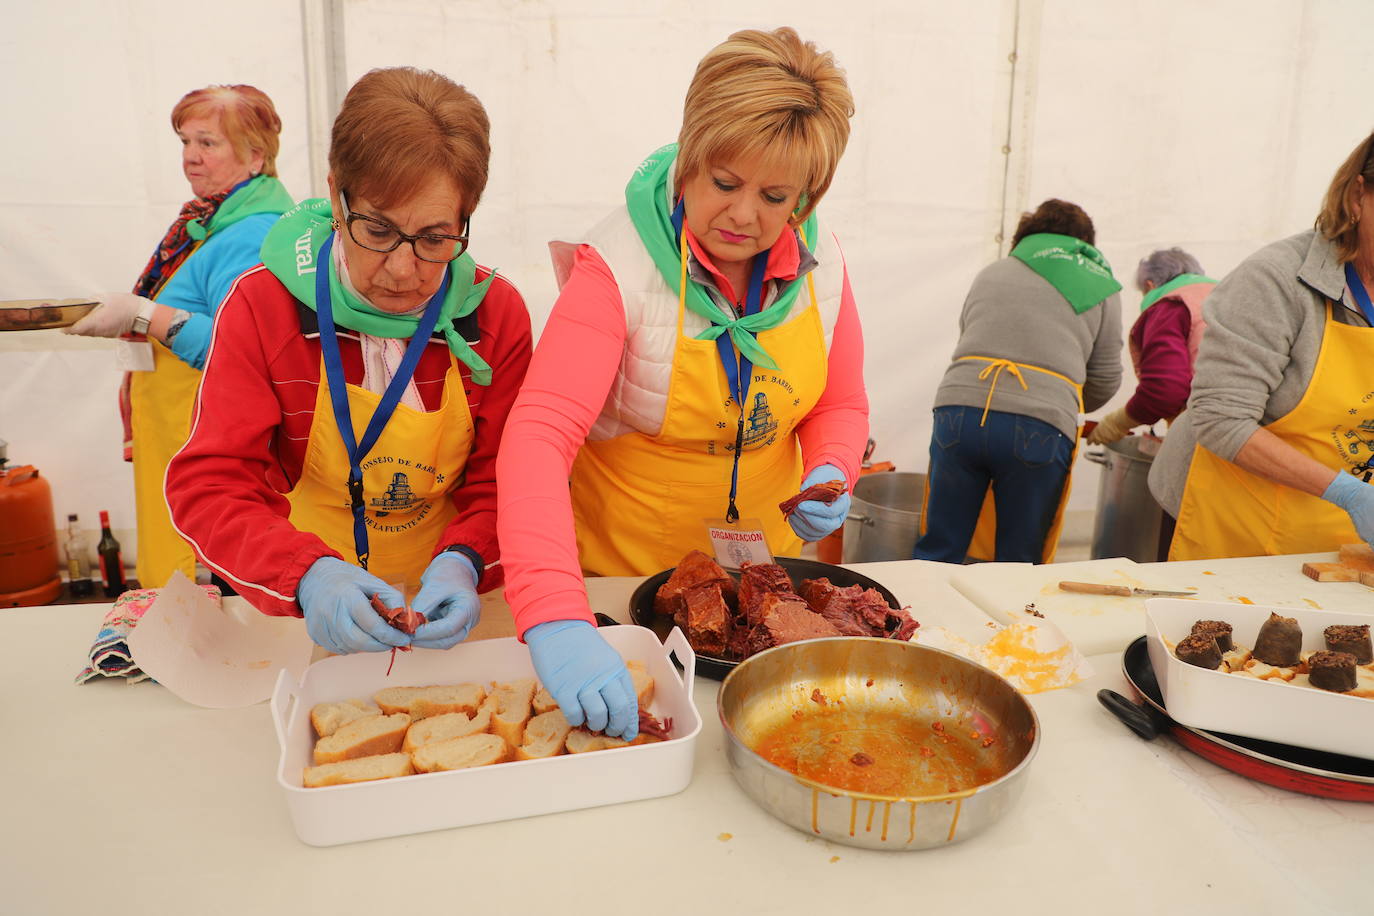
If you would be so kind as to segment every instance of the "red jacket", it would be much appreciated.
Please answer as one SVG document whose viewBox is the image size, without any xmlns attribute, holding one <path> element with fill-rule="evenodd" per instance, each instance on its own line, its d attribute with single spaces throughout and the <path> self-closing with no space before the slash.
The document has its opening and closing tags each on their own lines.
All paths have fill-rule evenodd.
<svg viewBox="0 0 1374 916">
<path fill-rule="evenodd" d="M 298 579 L 320 556 L 339 556 L 317 535 L 295 529 L 290 523 L 287 494 L 299 479 L 313 418 L 321 370 L 321 351 L 315 313 L 297 301 L 265 267 L 259 265 L 238 277 L 218 312 L 197 400 L 190 438 L 169 464 L 165 493 L 176 529 L 191 543 L 199 557 L 264 614 L 301 616 L 295 597 Z M 478 309 L 455 327 L 492 368 L 491 386 L 472 385 L 467 367 L 459 365 L 474 426 L 474 440 L 462 483 L 450 495 L 458 512 L 432 551 L 461 544 L 475 551 L 485 564 L 480 587 L 484 592 L 502 583 L 496 529 L 496 454 L 508 413 L 525 375 L 532 349 L 529 315 L 520 294 L 499 274 Z M 427 410 L 438 407 L 449 362 L 448 345 L 436 335 L 423 352 L 413 380 Z M 340 328 L 340 349 L 347 382 L 360 386 L 364 372 L 357 334 Z M 480 282 L 490 271 L 479 266 L 476 281 Z"/>
</svg>

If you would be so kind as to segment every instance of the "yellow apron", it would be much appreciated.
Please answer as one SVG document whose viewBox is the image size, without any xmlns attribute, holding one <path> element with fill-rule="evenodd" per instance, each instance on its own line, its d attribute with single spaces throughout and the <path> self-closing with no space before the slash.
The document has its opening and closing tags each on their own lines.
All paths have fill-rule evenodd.
<svg viewBox="0 0 1374 916">
<path fill-rule="evenodd" d="M 1361 541 L 1346 511 L 1324 500 L 1255 475 L 1197 445 L 1193 454 L 1169 555 L 1169 561 L 1333 551 L 1343 544 Z M 1369 370 L 1374 351 L 1374 330 L 1342 324 L 1332 319 L 1332 305 L 1328 302 L 1321 349 L 1307 390 L 1293 410 L 1264 428 L 1302 454 L 1342 473 L 1362 465 L 1368 472 L 1374 447 L 1374 399 Z"/>
<path fill-rule="evenodd" d="M 450 366 L 446 374 L 440 407 L 431 413 L 398 404 L 370 452 L 362 462 L 364 504 L 369 546 L 368 571 L 408 594 L 416 590 L 442 533 L 457 511 L 448 495 L 460 484 L 473 441 L 474 429 L 457 362 L 450 352 Z M 351 563 L 358 563 L 353 534 L 353 519 L 348 491 L 349 457 L 335 421 L 322 358 L 315 409 L 300 479 L 288 495 L 292 508 L 289 521 L 299 530 L 313 532 Z M 352 384 L 346 386 L 350 416 L 355 430 L 365 429 L 382 396 Z"/>
<path fill-rule="evenodd" d="M 1049 369 L 1005 359 L 980 356 L 966 356 L 959 359 L 984 362 L 988 364 L 978 376 L 981 381 L 991 376 L 988 395 L 980 423 L 982 427 L 991 408 L 996 385 L 1003 371 L 1009 371 L 1024 391 L 1029 387 L 1022 375 L 1022 370 L 1031 370 L 1059 379 L 1073 388 L 1078 404 L 1079 415 L 1083 413 L 1082 386 L 1068 377 Z M 995 559 L 996 514 L 994 497 L 990 486 L 982 505 L 972 541 L 967 552 L 968 558 L 991 561 Z M 1081 437 L 1081 428 L 1075 436 L 1069 461 L 1069 469 L 1053 521 L 1043 546 L 1041 563 L 1053 562 L 1071 489 L 1073 467 Z M 927 477 L 924 499 L 920 515 L 919 531 L 922 535 L 926 530 L 930 491 L 929 477 Z"/>
<path fill-rule="evenodd" d="M 675 349 L 663 424 L 656 437 L 633 431 L 608 440 L 584 442 L 572 468 L 571 491 L 581 566 L 588 575 L 643 576 L 674 566 L 693 548 L 713 553 L 703 520 L 725 516 L 740 408 L 730 390 L 715 340 L 698 340 L 682 331 L 686 300 L 680 295 Z M 828 366 L 824 337 L 812 276 L 806 275 L 810 305 L 778 327 L 757 333 L 757 340 L 783 370 L 753 368 L 748 392 L 744 447 L 741 455 L 737 503 L 741 518 L 760 520 L 774 555 L 798 556 L 802 545 L 777 506 L 798 491 L 804 466 L 794 431 L 818 401 L 826 386 Z"/>
<path fill-rule="evenodd" d="M 136 575 L 143 588 L 161 588 L 178 569 L 194 582 L 196 559 L 192 549 L 173 527 L 164 494 L 164 480 L 168 463 L 189 437 L 195 398 L 202 373 L 185 362 L 159 341 L 149 337 L 154 363 L 154 370 L 130 373 L 130 396 L 133 470 L 137 532 Z"/>
</svg>

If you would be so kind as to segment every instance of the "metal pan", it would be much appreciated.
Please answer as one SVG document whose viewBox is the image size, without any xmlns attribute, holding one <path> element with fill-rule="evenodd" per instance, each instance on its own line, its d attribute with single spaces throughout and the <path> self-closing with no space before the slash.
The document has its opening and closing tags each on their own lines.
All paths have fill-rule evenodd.
<svg viewBox="0 0 1374 916">
<path fill-rule="evenodd" d="M 804 579 L 827 578 L 837 587 L 857 585 L 876 590 L 893 609 L 902 607 L 891 591 L 871 578 L 843 567 L 807 559 L 782 557 L 775 560 L 787 572 L 795 587 Z M 629 609 L 632 623 L 652 629 L 662 641 L 675 626 L 671 617 L 657 614 L 654 609 L 654 597 L 675 569 L 668 569 L 648 578 L 636 588 L 630 600 Z M 722 681 L 739 662 L 697 652 L 697 673 Z M 731 571 L 731 575 L 738 580 L 739 573 Z"/>
<path fill-rule="evenodd" d="M 1123 674 L 1142 703 L 1137 705 L 1114 691 L 1104 689 L 1098 692 L 1098 700 L 1125 724 L 1147 740 L 1167 733 L 1190 751 L 1228 770 L 1263 783 L 1304 794 L 1341 800 L 1374 802 L 1374 760 L 1359 758 L 1187 727 L 1169 718 L 1148 652 L 1147 637 L 1141 636 L 1128 646 L 1123 655 Z"/>
<path fill-rule="evenodd" d="M 67 299 L 53 300 L 31 299 L 27 300 L 0 300 L 0 331 L 20 331 L 62 328 L 74 324 L 97 306 L 98 302 L 85 299 Z"/>
</svg>

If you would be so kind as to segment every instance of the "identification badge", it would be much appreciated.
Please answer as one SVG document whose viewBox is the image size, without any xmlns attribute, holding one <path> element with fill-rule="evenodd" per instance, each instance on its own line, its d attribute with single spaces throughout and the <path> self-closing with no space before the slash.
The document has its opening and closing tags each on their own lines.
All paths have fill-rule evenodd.
<svg viewBox="0 0 1374 916">
<path fill-rule="evenodd" d="M 119 369 L 131 372 L 153 371 L 155 367 L 152 345 L 148 340 L 130 340 L 119 338 L 116 341 L 116 364 Z"/>
<path fill-rule="evenodd" d="M 769 564 L 774 562 L 761 522 L 756 519 L 741 519 L 733 524 L 722 518 L 704 520 L 717 562 L 723 567 L 729 569 L 741 569 L 745 563 L 756 564 Z"/>
</svg>

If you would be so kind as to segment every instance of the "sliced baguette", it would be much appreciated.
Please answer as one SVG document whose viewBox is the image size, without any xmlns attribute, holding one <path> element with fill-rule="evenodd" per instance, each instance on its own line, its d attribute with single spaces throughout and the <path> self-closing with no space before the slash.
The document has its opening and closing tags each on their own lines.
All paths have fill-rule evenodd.
<svg viewBox="0 0 1374 916">
<path fill-rule="evenodd" d="M 610 737 L 600 733 L 594 733 L 583 727 L 573 728 L 569 733 L 565 741 L 566 750 L 571 754 L 577 754 L 644 744 L 657 741 L 643 734 L 638 734 L 633 741 L 627 742 L 622 739 Z"/>
<path fill-rule="evenodd" d="M 381 714 L 379 708 L 363 699 L 351 699 L 346 701 L 318 703 L 311 709 L 310 717 L 312 726 L 318 738 L 327 737 L 337 731 L 339 727 L 357 719 Z"/>
<path fill-rule="evenodd" d="M 447 713 L 426 718 L 412 724 L 407 731 L 402 747 L 403 751 L 409 753 L 424 745 L 488 731 L 491 725 L 491 711 L 485 705 L 474 717 L 464 713 Z"/>
<path fill-rule="evenodd" d="M 571 728 L 560 709 L 555 708 L 530 719 L 524 731 L 523 743 L 514 750 L 515 758 L 519 760 L 538 759 L 560 755 L 564 753 L 566 741 Z"/>
<path fill-rule="evenodd" d="M 407 730 L 411 723 L 410 717 L 404 714 L 370 716 L 357 719 L 342 726 L 331 735 L 320 739 L 314 748 L 314 763 L 318 765 L 369 756 L 391 754 L 400 751 Z"/>
<path fill-rule="evenodd" d="M 654 679 L 650 676 L 644 663 L 636 660 L 625 662 L 633 684 L 640 709 L 648 709 L 652 703 L 654 695 Z"/>
<path fill-rule="evenodd" d="M 411 755 L 411 761 L 417 771 L 426 773 L 484 766 L 502 762 L 509 759 L 510 752 L 505 740 L 494 734 L 481 733 L 428 744 L 417 748 Z"/>
<path fill-rule="evenodd" d="M 559 708 L 557 702 L 547 690 L 541 686 L 535 695 L 532 700 L 532 707 L 534 715 L 537 716 L 550 712 Z"/>
<path fill-rule="evenodd" d="M 492 732 L 500 736 L 512 747 L 518 747 L 522 742 L 525 727 L 531 716 L 531 705 L 537 682 L 531 678 L 494 684 L 491 696 L 495 706 L 492 718 Z"/>
<path fill-rule="evenodd" d="M 401 753 L 388 754 L 362 757 L 305 768 L 303 774 L 303 785 L 307 788 L 321 787 L 377 780 L 409 775 L 415 772 L 409 755 Z"/>
<path fill-rule="evenodd" d="M 389 714 L 406 713 L 416 720 L 439 714 L 458 712 L 475 714 L 485 698 L 486 692 L 479 684 L 468 683 L 456 685 L 438 685 L 418 687 L 397 687 L 385 688 L 374 695 L 374 699 L 383 712 Z"/>
</svg>

